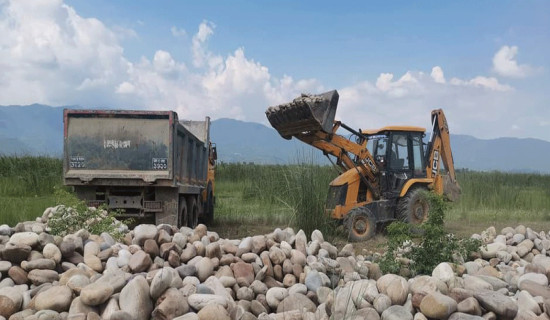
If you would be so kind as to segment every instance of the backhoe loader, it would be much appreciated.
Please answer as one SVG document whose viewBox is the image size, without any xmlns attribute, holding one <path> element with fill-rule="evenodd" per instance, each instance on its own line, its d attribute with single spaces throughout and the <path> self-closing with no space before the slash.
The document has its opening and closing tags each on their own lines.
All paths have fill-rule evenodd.
<svg viewBox="0 0 550 320">
<path fill-rule="evenodd" d="M 378 224 L 400 219 L 418 225 L 428 219 L 429 203 L 422 191 L 427 190 L 445 196 L 452 201 L 457 200 L 460 194 L 460 188 L 456 180 L 447 121 L 441 108 L 431 112 L 431 136 L 427 144 L 423 143 L 425 128 L 409 126 L 390 126 L 375 130 L 356 130 L 341 122 L 334 120 L 339 97 L 338 92 L 334 90 L 318 95 L 303 94 L 289 103 L 271 107 L 266 110 L 266 115 L 270 123 L 284 139 L 296 138 L 321 150 L 338 169 L 340 174 L 331 182 L 325 207 L 326 214 L 341 221 L 349 232 L 349 239 L 355 241 L 364 241 L 374 236 Z M 443 162 L 446 175 L 440 172 L 440 163 Z M 349 132 L 349 138 L 341 134 L 343 130 Z"/>
</svg>

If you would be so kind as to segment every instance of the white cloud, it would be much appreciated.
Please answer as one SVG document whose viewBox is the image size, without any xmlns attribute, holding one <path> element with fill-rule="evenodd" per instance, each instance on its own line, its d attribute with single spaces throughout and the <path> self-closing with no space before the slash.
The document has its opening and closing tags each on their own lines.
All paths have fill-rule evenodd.
<svg viewBox="0 0 550 320">
<path fill-rule="evenodd" d="M 475 78 L 468 80 L 464 80 L 456 78 L 452 78 L 449 82 L 453 85 L 460 86 L 472 86 L 491 90 L 498 91 L 510 91 L 514 89 L 511 86 L 504 84 L 499 83 L 498 79 L 492 77 L 476 76 Z"/>
<path fill-rule="evenodd" d="M 533 73 L 533 68 L 530 66 L 525 64 L 519 65 L 515 57 L 518 55 L 518 46 L 507 46 L 505 45 L 500 48 L 498 52 L 494 55 L 493 60 L 493 70 L 498 74 L 505 77 L 509 77 L 520 78 L 525 77 Z"/>
<path fill-rule="evenodd" d="M 172 26 L 170 30 L 171 30 L 172 35 L 177 38 L 183 38 L 187 36 L 187 32 L 183 29 L 179 28 L 175 26 Z"/>
<path fill-rule="evenodd" d="M 193 36 L 192 43 L 193 61 L 194 67 L 203 67 L 205 63 L 209 62 L 210 59 L 212 62 L 219 63 L 220 58 L 216 57 L 212 57 L 212 53 L 208 51 L 205 47 L 207 40 L 213 35 L 215 26 L 213 23 L 205 20 L 199 25 L 199 29 L 197 33 Z"/>
<path fill-rule="evenodd" d="M 275 77 L 267 66 L 247 56 L 244 48 L 239 47 L 227 54 L 215 53 L 207 47 L 214 35 L 215 24 L 203 20 L 194 36 L 181 38 L 192 55 L 190 61 L 182 61 L 166 50 L 156 50 L 153 56 L 145 56 L 137 61 L 130 61 L 124 54 L 119 34 L 96 19 L 80 17 L 74 9 L 60 1 L 14 0 L 0 3 L 0 105 L 41 103 L 53 105 L 78 105 L 94 107 L 169 109 L 177 111 L 181 119 L 199 119 L 207 115 L 215 118 L 228 117 L 266 123 L 264 112 L 268 106 L 286 102 L 303 92 L 318 93 L 334 88 L 315 79 L 296 79 L 289 75 Z M 536 127 L 542 132 L 549 124 L 539 120 L 550 118 L 550 112 L 542 112 L 529 102 L 529 97 L 494 78 L 483 74 L 470 78 L 445 77 L 442 66 L 434 66 L 430 71 L 405 71 L 400 75 L 382 73 L 375 79 L 363 79 L 344 88 L 338 88 L 340 99 L 337 117 L 355 128 L 373 128 L 396 124 L 429 126 L 429 114 L 432 108 L 443 107 L 448 117 L 452 132 L 472 134 L 481 137 L 528 134 L 550 139 L 549 134 L 537 134 Z M 170 32 L 182 35 L 184 31 L 174 27 Z M 513 124 L 522 129 L 512 130 Z M 515 52 L 510 59 L 515 62 Z"/>
<path fill-rule="evenodd" d="M 437 83 L 439 83 L 443 84 L 446 82 L 442 68 L 438 66 L 434 66 L 432 69 L 431 74 L 432 79 Z"/>
</svg>

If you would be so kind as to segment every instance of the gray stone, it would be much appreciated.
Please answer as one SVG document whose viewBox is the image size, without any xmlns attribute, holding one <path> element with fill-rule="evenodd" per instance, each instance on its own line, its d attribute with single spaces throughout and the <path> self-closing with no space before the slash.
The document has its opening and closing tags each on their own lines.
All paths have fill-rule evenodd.
<svg viewBox="0 0 550 320">
<path fill-rule="evenodd" d="M 148 239 L 153 239 L 157 236 L 158 230 L 156 226 L 151 224 L 140 224 L 134 228 L 134 237 L 133 242 L 134 244 L 143 245 L 144 241 Z"/>
<path fill-rule="evenodd" d="M 166 289 L 170 287 L 173 279 L 173 273 L 168 269 L 172 269 L 167 267 L 168 268 L 163 268 L 156 273 L 151 282 L 150 290 L 150 294 L 153 300 L 157 300 Z"/>
<path fill-rule="evenodd" d="M 76 314 L 80 314 L 82 313 L 86 315 L 90 312 L 97 312 L 96 308 L 85 304 L 81 301 L 81 297 L 77 297 L 73 299 L 69 308 L 69 314 L 72 315 Z"/>
<path fill-rule="evenodd" d="M 311 238 L 312 241 L 317 241 L 319 244 L 324 242 L 324 238 L 322 232 L 318 230 L 314 230 L 312 233 Z"/>
<path fill-rule="evenodd" d="M 397 305 L 393 305 L 395 306 L 391 306 L 384 311 L 381 316 L 381 320 L 413 320 L 413 316 L 405 307 Z"/>
<path fill-rule="evenodd" d="M 23 301 L 23 297 L 20 291 L 13 287 L 5 287 L 0 289 L 0 316 L 8 319 L 12 315 L 18 311 L 19 311 L 22 305 Z"/>
<path fill-rule="evenodd" d="M 455 312 L 447 319 L 450 320 L 482 320 L 486 319 L 480 316 L 472 315 L 464 313 L 459 312 Z"/>
<path fill-rule="evenodd" d="M 316 290 L 323 285 L 323 281 L 322 281 L 320 273 L 316 270 L 310 270 L 312 271 L 308 272 L 305 278 L 305 284 L 308 289 L 309 290 L 314 292 L 318 291 Z"/>
<path fill-rule="evenodd" d="M 454 276 L 454 272 L 452 268 L 449 264 L 449 263 L 444 262 L 439 264 L 439 265 L 435 267 L 432 273 L 432 277 L 434 277 L 444 282 L 449 282 Z"/>
<path fill-rule="evenodd" d="M 479 302 L 482 307 L 489 311 L 493 312 L 498 316 L 504 319 L 512 319 L 516 316 L 518 309 L 517 303 L 510 298 L 503 295 L 499 293 L 491 291 L 483 291 L 481 292 L 474 292 L 474 296 Z"/>
<path fill-rule="evenodd" d="M 526 291 L 521 291 L 517 296 L 518 306 L 520 310 L 522 309 L 531 311 L 532 312 L 538 315 L 542 312 L 542 311 L 539 305 L 535 299 Z"/>
<path fill-rule="evenodd" d="M 189 276 L 195 276 L 197 271 L 195 266 L 193 265 L 183 265 L 177 268 L 176 269 L 176 270 L 182 279 Z"/>
<path fill-rule="evenodd" d="M 356 310 L 354 299 L 352 296 L 352 290 L 350 286 L 345 287 L 341 288 L 337 291 L 336 296 L 334 300 L 334 306 L 333 317 L 336 319 L 344 319 L 348 315 L 353 314 Z"/>
<path fill-rule="evenodd" d="M 383 294 L 378 294 L 373 301 L 373 306 L 379 314 L 382 314 L 385 310 L 391 306 L 391 300 L 387 295 Z"/>
<path fill-rule="evenodd" d="M 24 245 L 32 247 L 35 247 L 39 242 L 39 235 L 33 232 L 20 232 L 18 233 L 14 233 L 10 238 L 10 242 L 17 245 Z"/>
<path fill-rule="evenodd" d="M 534 282 L 542 286 L 548 286 L 548 279 L 546 275 L 545 274 L 535 273 L 525 273 L 518 278 L 518 282 L 517 284 L 519 288 L 524 280 L 529 280 Z"/>
<path fill-rule="evenodd" d="M 106 302 L 109 298 L 114 292 L 114 288 L 108 283 L 95 281 L 95 282 L 90 284 L 81 289 L 80 297 L 83 303 L 90 306 L 97 306 Z"/>
<path fill-rule="evenodd" d="M 212 304 L 221 305 L 225 308 L 228 304 L 227 298 L 218 295 L 206 294 L 191 294 L 188 298 L 188 302 L 189 306 L 198 311 L 208 305 Z"/>
<path fill-rule="evenodd" d="M 150 318 L 151 313 L 153 310 L 153 305 L 150 298 L 149 291 L 149 286 L 147 280 L 142 276 L 137 276 L 128 283 L 121 291 L 119 299 L 119 303 L 121 310 L 126 312 L 131 315 L 133 319 L 140 320 L 146 320 Z"/>
<path fill-rule="evenodd" d="M 36 295 L 35 300 L 35 308 L 38 310 L 54 310 L 58 312 L 68 311 L 72 301 L 72 291 L 66 286 L 52 286 L 50 288 L 40 292 Z"/>
<path fill-rule="evenodd" d="M 213 274 L 214 269 L 214 265 L 211 260 L 211 259 L 204 257 L 199 260 L 195 265 L 195 266 L 197 270 L 197 275 L 200 281 L 203 282 L 209 277 Z"/>
<path fill-rule="evenodd" d="M 290 295 L 283 299 L 277 307 L 277 313 L 285 312 L 289 311 L 305 309 L 310 312 L 315 312 L 316 306 L 309 298 L 304 295 L 300 293 L 294 293 Z"/>
</svg>

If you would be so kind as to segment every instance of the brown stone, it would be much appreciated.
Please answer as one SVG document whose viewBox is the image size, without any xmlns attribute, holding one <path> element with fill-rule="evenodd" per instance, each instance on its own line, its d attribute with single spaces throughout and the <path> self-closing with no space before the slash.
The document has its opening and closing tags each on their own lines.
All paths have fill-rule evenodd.
<svg viewBox="0 0 550 320">
<path fill-rule="evenodd" d="M 159 248 L 156 241 L 153 239 L 149 239 L 145 240 L 143 248 L 145 252 L 151 256 L 151 258 L 153 258 L 157 256 L 159 256 Z"/>
<path fill-rule="evenodd" d="M 168 242 L 170 243 L 164 243 L 160 245 L 160 252 L 159 250 L 160 255 L 163 259 L 167 260 L 169 255 L 169 252 L 173 250 L 179 253 L 179 252 L 178 248 L 176 244 L 172 242 Z"/>
<path fill-rule="evenodd" d="M 243 262 L 237 262 L 230 267 L 233 272 L 234 277 L 239 281 L 239 278 L 244 278 L 245 282 L 249 285 L 253 282 L 255 277 L 254 270 L 251 264 Z"/>
<path fill-rule="evenodd" d="M 12 266 L 8 271 L 8 273 L 9 277 L 13 280 L 15 284 L 19 285 L 24 284 L 26 284 L 28 280 L 27 276 L 27 272 L 20 267 L 18 266 Z"/>
<path fill-rule="evenodd" d="M 172 250 L 173 251 L 170 251 L 168 258 L 168 264 L 174 268 L 178 267 L 181 265 L 180 260 L 180 256 L 177 252 Z"/>
<path fill-rule="evenodd" d="M 152 262 L 151 258 L 148 254 L 141 250 L 131 256 L 128 263 L 129 268 L 135 273 L 146 271 L 151 266 Z"/>
</svg>

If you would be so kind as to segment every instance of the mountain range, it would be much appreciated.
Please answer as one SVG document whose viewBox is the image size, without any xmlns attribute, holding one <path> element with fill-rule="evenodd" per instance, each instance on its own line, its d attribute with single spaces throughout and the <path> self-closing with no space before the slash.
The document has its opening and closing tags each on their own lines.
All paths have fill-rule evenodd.
<svg viewBox="0 0 550 320">
<path fill-rule="evenodd" d="M 211 122 L 211 139 L 217 146 L 219 162 L 240 162 L 270 164 L 282 164 L 313 160 L 319 163 L 330 164 L 321 152 L 294 139 L 290 140 L 282 139 L 276 131 L 262 124 L 222 118 Z M 550 142 L 544 140 L 529 138 L 512 138 L 480 139 L 467 135 L 451 134 L 451 142 L 456 168 L 487 171 L 494 170 L 512 172 L 534 172 L 550 174 Z M 0 155 L 44 155 L 61 157 L 63 148 L 63 107 L 53 107 L 35 104 L 27 106 L 0 106 Z"/>
</svg>

